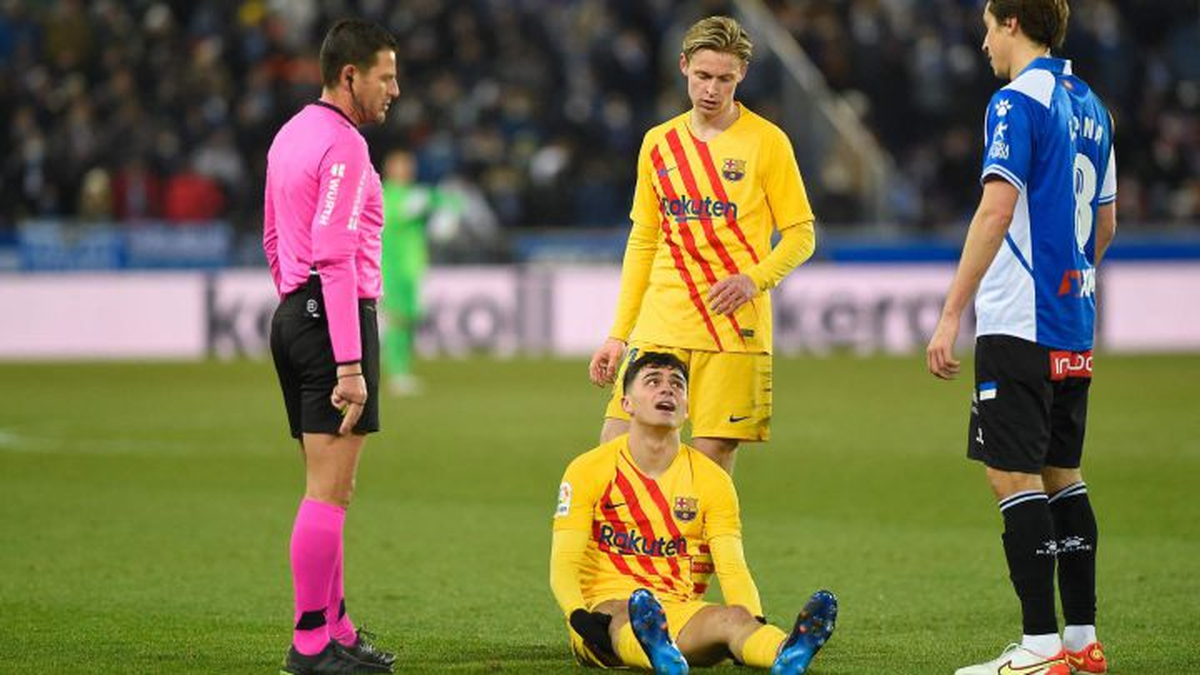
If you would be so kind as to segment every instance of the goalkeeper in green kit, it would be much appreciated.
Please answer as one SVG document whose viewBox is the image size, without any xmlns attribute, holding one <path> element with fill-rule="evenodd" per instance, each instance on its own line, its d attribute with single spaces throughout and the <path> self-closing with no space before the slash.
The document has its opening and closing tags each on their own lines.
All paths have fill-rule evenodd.
<svg viewBox="0 0 1200 675">
<path fill-rule="evenodd" d="M 389 153 L 385 161 L 383 189 L 384 214 L 382 272 L 384 286 L 383 307 L 385 314 L 385 326 L 383 346 L 383 363 L 388 389 L 393 395 L 412 395 L 420 392 L 421 385 L 412 370 L 416 334 L 421 318 L 420 286 L 428 265 L 426 228 L 434 218 L 457 218 L 461 209 L 457 197 L 416 182 L 416 161 L 412 154 L 403 150 L 396 150 Z"/>
</svg>

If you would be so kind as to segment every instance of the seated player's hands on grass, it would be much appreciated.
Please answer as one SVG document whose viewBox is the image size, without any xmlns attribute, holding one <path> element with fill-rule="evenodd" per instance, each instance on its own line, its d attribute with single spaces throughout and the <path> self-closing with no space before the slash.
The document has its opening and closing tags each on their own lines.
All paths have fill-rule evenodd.
<svg viewBox="0 0 1200 675">
<path fill-rule="evenodd" d="M 731 314 L 744 304 L 758 295 L 759 290 L 754 282 L 748 275 L 739 273 L 722 279 L 712 286 L 708 295 L 709 306 L 713 312 L 719 315 L 726 315 Z"/>
<path fill-rule="evenodd" d="M 592 383 L 598 386 L 603 387 L 613 383 L 626 347 L 625 342 L 613 337 L 609 337 L 604 342 L 594 353 L 589 364 L 589 377 Z"/>
<path fill-rule="evenodd" d="M 338 433 L 344 435 L 350 432 L 358 422 L 368 397 L 365 380 L 360 362 L 355 364 L 339 365 L 337 369 L 337 381 L 331 395 L 331 404 L 341 412 L 343 417 Z"/>
<path fill-rule="evenodd" d="M 957 338 L 959 326 L 959 321 L 955 318 L 943 316 L 937 326 L 927 348 L 927 363 L 929 371 L 936 377 L 947 380 L 955 378 L 959 372 L 961 365 L 960 361 L 954 358 L 953 348 Z"/>
</svg>

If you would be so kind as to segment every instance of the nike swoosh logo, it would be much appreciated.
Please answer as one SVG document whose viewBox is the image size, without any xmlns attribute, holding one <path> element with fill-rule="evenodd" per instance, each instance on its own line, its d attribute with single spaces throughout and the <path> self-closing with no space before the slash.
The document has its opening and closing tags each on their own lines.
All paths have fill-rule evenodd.
<svg viewBox="0 0 1200 675">
<path fill-rule="evenodd" d="M 614 510 L 619 507 L 624 505 L 626 503 L 619 503 L 615 504 L 610 502 L 602 503 L 602 510 Z"/>
<path fill-rule="evenodd" d="M 730 415 L 727 420 L 731 423 L 735 423 L 749 419 L 750 416 L 738 416 Z"/>
<path fill-rule="evenodd" d="M 1074 666 L 1081 666 L 1085 663 L 1086 659 L 1083 655 L 1078 656 L 1068 653 L 1066 656 L 1069 665 Z"/>
<path fill-rule="evenodd" d="M 1030 665 L 1021 667 L 1013 667 L 1011 661 L 1001 666 L 998 671 L 998 675 L 1031 675 L 1040 672 L 1049 667 L 1061 662 L 1061 660 L 1055 659 L 1052 659 Z"/>
</svg>

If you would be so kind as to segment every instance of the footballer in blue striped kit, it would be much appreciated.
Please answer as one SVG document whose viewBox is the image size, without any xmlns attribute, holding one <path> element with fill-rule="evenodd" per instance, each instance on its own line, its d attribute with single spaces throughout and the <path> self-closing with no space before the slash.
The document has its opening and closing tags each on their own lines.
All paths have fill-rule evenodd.
<svg viewBox="0 0 1200 675">
<path fill-rule="evenodd" d="M 1068 675 L 1072 672 L 1104 673 L 1108 664 L 1096 635 L 1096 523 L 1081 471 L 1096 312 L 1096 268 L 1115 234 L 1116 167 L 1111 116 L 1089 85 L 1073 73 L 1070 61 L 1050 54 L 1063 43 L 1069 12 L 1066 0 L 988 0 L 982 15 L 987 32 L 982 46 L 997 77 L 1009 81 L 989 100 L 984 119 L 980 203 L 968 228 L 960 261 L 927 353 L 927 367 L 936 378 L 954 379 L 962 365 L 952 354 L 964 308 L 973 297 L 976 315 L 975 386 L 971 407 L 968 456 L 983 463 L 1004 522 L 1002 542 L 1010 578 L 1022 608 L 1023 636 L 994 659 L 958 669 L 957 675 Z M 1055 569 L 1066 627 L 1060 635 L 1056 607 Z"/>
</svg>

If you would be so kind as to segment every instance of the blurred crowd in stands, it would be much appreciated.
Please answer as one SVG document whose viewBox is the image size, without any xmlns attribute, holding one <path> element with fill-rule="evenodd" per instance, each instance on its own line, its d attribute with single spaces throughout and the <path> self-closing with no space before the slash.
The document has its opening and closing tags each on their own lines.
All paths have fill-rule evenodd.
<svg viewBox="0 0 1200 675">
<path fill-rule="evenodd" d="M 420 181 L 458 188 L 477 208 L 471 218 L 501 226 L 625 226 L 640 136 L 649 126 L 687 107 L 677 67 L 679 35 L 696 17 L 728 9 L 726 3 L 659 0 L 246 0 L 0 0 L 0 231 L 40 216 L 129 221 L 156 219 L 184 222 L 226 219 L 246 234 L 259 230 L 266 149 L 276 129 L 299 107 L 320 95 L 317 49 L 325 29 L 337 17 L 359 14 L 392 29 L 400 44 L 401 96 L 384 125 L 365 131 L 378 161 L 390 148 L 408 148 L 418 156 Z M 975 0 L 770 0 L 767 5 L 897 162 L 896 220 L 916 230 L 963 224 L 976 200 L 983 108 L 997 85 L 979 49 L 981 5 Z M 1196 0 L 1075 1 L 1065 54 L 1111 107 L 1116 120 L 1121 217 L 1163 225 L 1200 223 L 1200 19 Z M 745 87 L 747 105 L 770 111 L 769 91 Z M 801 167 L 810 183 L 820 175 L 818 167 Z M 855 221 L 856 214 L 842 209 L 834 220 Z"/>
</svg>

